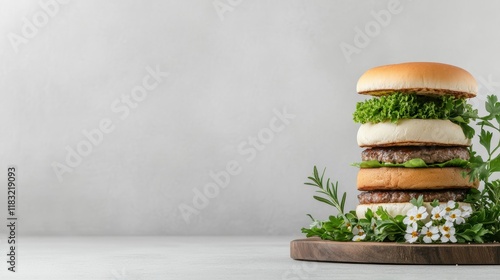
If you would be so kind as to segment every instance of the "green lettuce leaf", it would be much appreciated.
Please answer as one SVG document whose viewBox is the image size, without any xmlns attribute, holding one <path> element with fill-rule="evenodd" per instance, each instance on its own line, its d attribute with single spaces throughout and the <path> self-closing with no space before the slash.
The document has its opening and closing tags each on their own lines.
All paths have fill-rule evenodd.
<svg viewBox="0 0 500 280">
<path fill-rule="evenodd" d="M 369 168 L 392 167 L 401 167 L 414 168 L 437 167 L 456 167 L 467 168 L 469 165 L 469 161 L 461 159 L 453 159 L 442 163 L 426 164 L 423 160 L 419 158 L 415 158 L 400 164 L 389 163 L 385 163 L 375 160 L 365 161 L 358 163 L 353 163 L 352 165 L 357 167 L 364 168 Z"/>
<path fill-rule="evenodd" d="M 471 118 L 477 117 L 477 110 L 473 109 L 471 104 L 467 104 L 465 99 L 448 95 L 444 96 L 428 96 L 395 92 L 394 94 L 370 99 L 357 103 L 353 118 L 356 123 L 368 123 L 366 122 L 376 123 L 388 121 L 395 122 L 402 119 L 437 119 L 450 120 L 460 125 L 467 124 Z"/>
</svg>

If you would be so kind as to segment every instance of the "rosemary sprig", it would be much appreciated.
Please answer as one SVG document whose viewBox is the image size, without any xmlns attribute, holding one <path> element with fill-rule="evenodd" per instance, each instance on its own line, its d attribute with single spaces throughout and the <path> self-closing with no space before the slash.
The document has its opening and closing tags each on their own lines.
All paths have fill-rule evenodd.
<svg viewBox="0 0 500 280">
<path fill-rule="evenodd" d="M 346 216 L 344 211 L 346 196 L 346 192 L 344 192 L 340 201 L 338 197 L 338 181 L 334 183 L 330 182 L 330 178 L 327 179 L 326 185 L 323 184 L 324 174 L 327 168 L 325 168 L 322 173 L 320 177 L 316 166 L 314 166 L 313 177 L 307 177 L 313 183 L 309 182 L 304 183 L 305 185 L 309 185 L 320 188 L 315 192 L 317 192 L 326 196 L 327 197 L 313 196 L 313 198 L 319 201 L 335 207 L 341 216 L 348 220 Z"/>
</svg>

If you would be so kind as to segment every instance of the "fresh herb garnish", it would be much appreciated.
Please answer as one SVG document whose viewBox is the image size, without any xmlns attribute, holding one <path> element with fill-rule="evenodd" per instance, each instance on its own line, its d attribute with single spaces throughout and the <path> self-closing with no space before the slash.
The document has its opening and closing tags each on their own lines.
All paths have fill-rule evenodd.
<svg viewBox="0 0 500 280">
<path fill-rule="evenodd" d="M 356 123 L 377 123 L 389 121 L 394 122 L 403 119 L 434 119 L 449 120 L 461 126 L 466 137 L 470 139 L 474 136 L 474 130 L 468 125 L 469 121 L 477 116 L 477 110 L 474 110 L 471 105 L 467 103 L 465 99 L 448 95 L 442 96 L 427 96 L 423 95 L 400 93 L 398 92 L 393 94 L 370 99 L 357 103 L 353 118 Z"/>
<path fill-rule="evenodd" d="M 318 236 L 325 240 L 350 241 L 354 235 L 351 226 L 353 224 L 357 224 L 358 221 L 354 211 L 347 213 L 344 212 L 345 201 L 347 194 L 344 192 L 341 199 L 339 201 L 338 190 L 338 182 L 332 183 L 328 177 L 325 186 L 324 181 L 324 177 L 325 169 L 320 176 L 315 165 L 313 172 L 313 176 L 307 178 L 311 181 L 303 184 L 314 186 L 320 189 L 316 191 L 325 197 L 317 196 L 312 196 L 317 200 L 327 204 L 336 208 L 338 212 L 338 216 L 330 216 L 328 221 L 321 221 L 315 220 L 311 215 L 307 214 L 313 221 L 313 226 L 309 229 L 303 228 L 302 231 L 307 237 Z"/>
<path fill-rule="evenodd" d="M 477 116 L 477 110 L 465 109 L 460 121 L 466 122 L 470 119 L 475 120 L 480 128 L 479 142 L 488 156 L 484 158 L 471 149 L 471 157 L 468 164 L 469 171 L 467 175 L 473 180 L 480 180 L 483 184 L 483 190 L 470 189 L 466 201 L 472 207 L 462 206 L 455 202 L 451 201 L 444 206 L 435 201 L 424 206 L 423 197 L 409 201 L 415 206 L 404 216 L 400 215 L 393 217 L 380 206 L 374 214 L 369 208 L 363 217 L 358 219 L 354 211 L 344 212 L 346 196 L 345 192 L 339 201 L 338 190 L 338 183 L 332 183 L 329 178 L 324 186 L 324 170 L 320 177 L 316 167 L 314 167 L 313 175 L 306 184 L 320 188 L 316 191 L 327 197 L 313 196 L 317 200 L 330 205 L 337 209 L 339 214 L 330 216 L 328 220 L 324 221 L 317 220 L 308 215 L 313 221 L 310 228 L 301 228 L 307 237 L 316 236 L 326 240 L 345 241 L 382 241 L 438 243 L 457 243 L 473 242 L 477 243 L 492 242 L 500 242 L 500 179 L 493 179 L 494 175 L 500 172 L 500 141 L 497 137 L 500 133 L 500 104 L 496 95 L 489 95 L 485 105 L 488 115 L 481 117 Z M 429 222 L 424 223 L 424 217 L 430 216 Z M 473 136 L 475 130 L 469 128 Z M 456 115 L 455 121 L 460 118 Z"/>
<path fill-rule="evenodd" d="M 500 141 L 497 135 L 500 134 L 500 103 L 496 95 L 489 95 L 487 99 L 485 106 L 488 115 L 481 117 L 477 117 L 477 123 L 480 127 L 479 142 L 486 152 L 487 157 L 484 158 L 471 149 L 470 170 L 468 174 L 472 180 L 480 180 L 483 184 L 483 189 L 480 191 L 475 189 L 471 189 L 466 199 L 474 210 L 469 220 L 471 224 L 481 224 L 483 229 L 489 232 L 480 239 L 486 242 L 495 241 L 500 242 L 500 179 L 491 180 L 493 174 L 500 171 Z"/>
<path fill-rule="evenodd" d="M 338 181 L 334 185 L 329 178 L 327 179 L 326 186 L 324 186 L 323 181 L 325 169 L 320 177 L 318 171 L 315 165 L 313 172 L 313 177 L 308 177 L 313 183 L 307 182 L 303 184 L 314 186 L 320 188 L 316 192 L 326 195 L 327 198 L 316 196 L 312 196 L 317 200 L 328 204 L 334 207 L 338 210 L 341 215 L 345 217 L 344 209 L 346 196 L 348 194 L 344 193 L 341 200 L 339 201 L 337 193 L 338 191 Z"/>
</svg>

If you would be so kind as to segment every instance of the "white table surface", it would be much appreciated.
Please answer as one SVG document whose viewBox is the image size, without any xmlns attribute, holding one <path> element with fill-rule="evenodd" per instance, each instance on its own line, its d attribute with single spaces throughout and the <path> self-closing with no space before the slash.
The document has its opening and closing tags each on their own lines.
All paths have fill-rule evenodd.
<svg viewBox="0 0 500 280">
<path fill-rule="evenodd" d="M 188 237 L 31 237 L 21 237 L 17 240 L 19 244 L 18 255 L 19 259 L 16 273 L 7 272 L 7 263 L 1 262 L 0 279 L 118 279 L 122 280 L 153 279 L 333 279 L 373 279 L 469 279 L 500 279 L 500 266 L 465 266 L 383 265 L 326 263 L 295 261 L 289 257 L 289 242 L 297 237 L 200 237 L 194 236 Z M 5 256 L 6 244 L 5 239 L 0 247 L 0 253 Z"/>
</svg>

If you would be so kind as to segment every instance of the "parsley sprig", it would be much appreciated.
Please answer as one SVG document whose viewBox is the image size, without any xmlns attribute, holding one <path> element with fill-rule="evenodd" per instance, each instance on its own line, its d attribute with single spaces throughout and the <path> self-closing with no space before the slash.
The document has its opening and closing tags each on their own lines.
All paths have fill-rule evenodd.
<svg viewBox="0 0 500 280">
<path fill-rule="evenodd" d="M 485 241 L 500 241 L 500 179 L 490 180 L 494 173 L 500 172 L 500 142 L 498 138 L 493 136 L 500 134 L 500 103 L 496 95 L 491 95 L 487 97 L 485 108 L 488 115 L 476 118 L 480 127 L 479 142 L 485 151 L 487 156 L 484 158 L 475 151 L 471 149 L 470 170 L 468 174 L 472 180 L 480 180 L 483 184 L 483 190 L 470 189 L 466 202 L 469 202 L 474 211 L 469 219 L 470 223 L 481 224 L 483 229 L 490 232 L 484 236 Z"/>
</svg>

